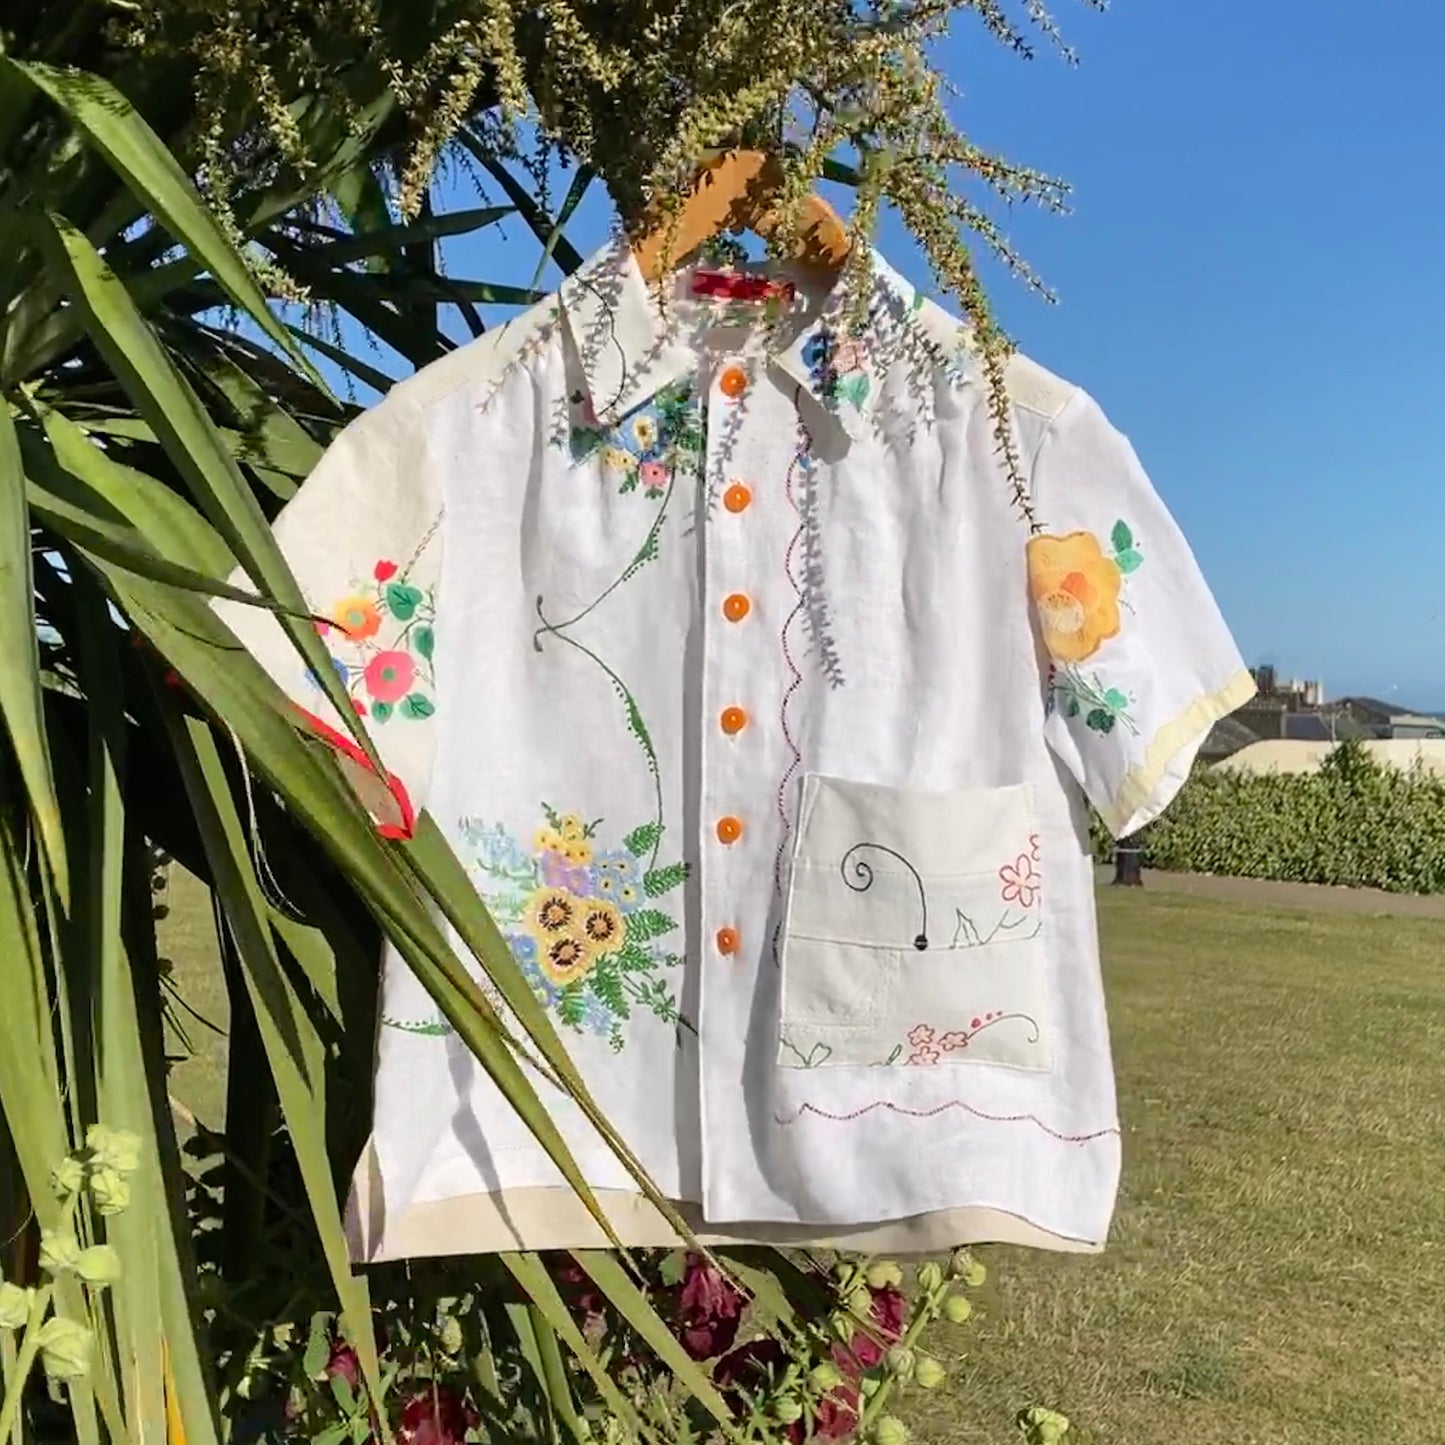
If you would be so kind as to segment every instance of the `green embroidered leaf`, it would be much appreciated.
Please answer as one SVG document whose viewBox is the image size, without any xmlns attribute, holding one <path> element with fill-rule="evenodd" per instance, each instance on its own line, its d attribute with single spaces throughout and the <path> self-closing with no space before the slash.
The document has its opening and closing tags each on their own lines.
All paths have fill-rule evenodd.
<svg viewBox="0 0 1445 1445">
<path fill-rule="evenodd" d="M 1104 734 L 1112 732 L 1116 724 L 1116 716 L 1105 708 L 1095 708 L 1090 710 L 1085 719 L 1086 725 L 1091 729 Z"/>
<path fill-rule="evenodd" d="M 870 391 L 870 380 L 866 372 L 858 372 L 836 382 L 833 389 L 835 398 L 849 403 L 856 408 L 860 407 Z"/>
<path fill-rule="evenodd" d="M 558 1013 L 563 1023 L 575 1027 L 584 1020 L 586 1012 L 586 1000 L 581 987 L 577 985 L 569 985 L 558 997 Z"/>
<path fill-rule="evenodd" d="M 424 598 L 423 592 L 419 589 L 404 583 L 392 582 L 384 588 L 384 598 L 387 609 L 397 620 L 405 622 L 411 619 Z"/>
<path fill-rule="evenodd" d="M 617 975 L 595 967 L 589 977 L 589 981 L 593 994 L 615 1015 L 623 1019 L 630 1018 L 630 1010 L 627 1003 L 620 978 Z"/>
<path fill-rule="evenodd" d="M 662 866 L 649 871 L 643 877 L 643 888 L 648 897 L 657 897 L 683 884 L 689 875 L 689 866 L 683 863 Z"/>
<path fill-rule="evenodd" d="M 634 857 L 642 857 L 653 849 L 660 840 L 663 831 L 661 823 L 652 822 L 640 826 L 626 835 L 623 841 L 625 849 Z M 630 708 L 630 712 L 636 711 Z M 640 727 L 640 717 L 638 723 Z"/>
<path fill-rule="evenodd" d="M 393 714 L 393 704 L 382 702 L 376 702 L 371 705 L 369 714 L 372 720 L 378 723 L 385 723 Z"/>
<path fill-rule="evenodd" d="M 1123 711 L 1128 705 L 1128 696 L 1118 689 L 1111 688 L 1105 692 L 1103 700 L 1108 707 L 1117 713 Z"/>
<path fill-rule="evenodd" d="M 432 700 L 422 693 L 415 692 L 408 695 L 401 704 L 401 711 L 403 716 L 418 720 L 427 718 L 435 714 L 435 706 Z"/>
<path fill-rule="evenodd" d="M 415 649 L 419 655 L 428 661 L 433 659 L 435 640 L 434 629 L 429 624 L 418 625 L 413 634 L 413 642 Z"/>
<path fill-rule="evenodd" d="M 1079 715 L 1081 708 L 1078 698 L 1070 695 L 1065 702 L 1065 712 L 1068 717 L 1075 717 Z"/>
<path fill-rule="evenodd" d="M 673 918 L 660 910 L 652 909 L 644 909 L 627 917 L 627 940 L 629 944 L 641 943 L 660 936 L 674 930 L 678 925 Z"/>
<path fill-rule="evenodd" d="M 601 447 L 604 440 L 604 433 L 583 427 L 573 427 L 570 434 L 570 449 L 575 460 L 583 460 Z"/>
<path fill-rule="evenodd" d="M 628 942 L 615 955 L 617 966 L 621 973 L 651 972 L 656 964 L 652 954 L 637 942 Z"/>
<path fill-rule="evenodd" d="M 625 494 L 630 493 L 636 490 L 638 483 L 638 473 L 635 471 L 629 471 L 619 488 L 619 494 Z"/>
<path fill-rule="evenodd" d="M 1133 535 L 1127 523 L 1121 519 L 1114 524 L 1111 534 L 1111 540 L 1115 551 L 1119 553 L 1125 552 L 1131 549 L 1133 545 Z"/>
<path fill-rule="evenodd" d="M 1126 549 L 1117 553 L 1115 560 L 1121 572 L 1128 574 L 1138 569 L 1144 559 L 1141 553 L 1132 549 Z"/>
</svg>

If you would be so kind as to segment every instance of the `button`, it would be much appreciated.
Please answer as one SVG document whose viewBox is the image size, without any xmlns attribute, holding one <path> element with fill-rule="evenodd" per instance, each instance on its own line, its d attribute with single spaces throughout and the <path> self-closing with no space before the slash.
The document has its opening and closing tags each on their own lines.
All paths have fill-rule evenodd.
<svg viewBox="0 0 1445 1445">
<path fill-rule="evenodd" d="M 716 933 L 716 945 L 719 952 L 724 955 L 733 955 L 740 946 L 740 937 L 737 931 L 730 927 L 722 927 Z"/>
<path fill-rule="evenodd" d="M 748 379 L 744 370 L 740 366 L 733 365 L 726 368 L 722 373 L 719 379 L 719 386 L 724 395 L 731 399 L 735 400 L 742 396 L 748 385 Z"/>
<path fill-rule="evenodd" d="M 728 621 L 739 622 L 748 615 L 751 605 L 748 597 L 740 593 L 728 595 L 723 604 L 723 612 Z"/>
<path fill-rule="evenodd" d="M 724 495 L 724 504 L 727 510 L 733 513 L 741 513 L 750 505 L 752 498 L 751 489 L 740 483 L 735 483 L 727 489 Z"/>
<path fill-rule="evenodd" d="M 740 732 L 747 724 L 747 715 L 742 708 L 735 706 L 724 708 L 720 716 L 720 725 L 725 734 L 734 735 Z"/>
<path fill-rule="evenodd" d="M 716 831 L 719 841 L 726 845 L 730 845 L 736 842 L 742 836 L 743 826 L 738 818 L 731 816 L 725 816 L 717 821 Z"/>
</svg>

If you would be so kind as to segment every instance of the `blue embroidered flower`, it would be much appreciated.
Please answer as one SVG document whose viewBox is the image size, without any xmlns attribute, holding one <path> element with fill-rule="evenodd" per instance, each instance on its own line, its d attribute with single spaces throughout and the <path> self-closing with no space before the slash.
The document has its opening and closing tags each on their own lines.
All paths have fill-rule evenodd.
<svg viewBox="0 0 1445 1445">
<path fill-rule="evenodd" d="M 343 686 L 350 688 L 350 671 L 346 663 L 339 657 L 331 655 L 330 660 Z M 313 688 L 318 690 L 322 687 L 320 680 L 312 670 L 308 668 L 305 672 L 306 681 Z"/>
<path fill-rule="evenodd" d="M 819 330 L 804 345 L 801 352 L 801 358 L 815 376 L 826 367 L 831 347 L 830 335 L 825 331 Z"/>
<path fill-rule="evenodd" d="M 640 408 L 625 419 L 617 430 L 617 436 L 626 450 L 639 461 L 654 460 L 659 453 L 663 430 L 656 406 L 650 404 Z"/>
</svg>

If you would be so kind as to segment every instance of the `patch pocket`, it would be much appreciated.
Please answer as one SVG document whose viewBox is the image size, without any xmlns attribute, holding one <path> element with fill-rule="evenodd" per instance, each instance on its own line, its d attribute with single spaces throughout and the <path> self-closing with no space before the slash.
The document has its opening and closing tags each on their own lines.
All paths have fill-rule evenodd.
<svg viewBox="0 0 1445 1445">
<path fill-rule="evenodd" d="M 805 779 L 781 951 L 782 993 L 778 1062 L 782 1067 L 951 1065 L 974 1062 L 1045 1071 L 1052 1063 L 1044 1028 L 1042 878 L 1032 793 L 1029 785 L 938 793 L 899 789 L 810 774 Z"/>
</svg>

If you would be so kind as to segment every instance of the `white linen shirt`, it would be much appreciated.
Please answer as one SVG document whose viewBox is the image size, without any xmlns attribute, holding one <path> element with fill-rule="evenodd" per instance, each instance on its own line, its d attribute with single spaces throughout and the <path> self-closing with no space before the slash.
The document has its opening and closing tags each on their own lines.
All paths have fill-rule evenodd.
<svg viewBox="0 0 1445 1445">
<path fill-rule="evenodd" d="M 1123 438 L 1089 396 L 1019 356 L 1008 364 L 1009 424 L 1027 491 L 1010 485 L 982 378 L 962 327 L 875 257 L 866 325 L 853 325 L 846 298 L 792 274 L 794 298 L 724 306 L 694 297 L 687 273 L 649 287 L 625 246 L 610 246 L 536 309 L 425 369 L 348 427 L 277 521 L 277 533 L 392 779 L 387 831 L 405 833 L 423 805 L 448 835 L 594 1094 L 657 1184 L 707 1238 L 925 1249 L 984 1239 L 1096 1249 L 1108 1233 L 1120 1167 L 1120 1139 L 1099 963 L 1085 798 L 1120 835 L 1155 817 L 1178 789 L 1210 724 L 1248 698 L 1253 687 L 1188 547 Z M 399 958 L 386 957 L 372 1138 L 350 1201 L 353 1248 L 361 1259 L 603 1242 L 596 1226 Z M 625 1243 L 671 1243 L 672 1234 L 576 1107 L 535 1080 Z M 217 607 L 318 730 L 358 754 L 268 614 L 221 602 Z"/>
</svg>

